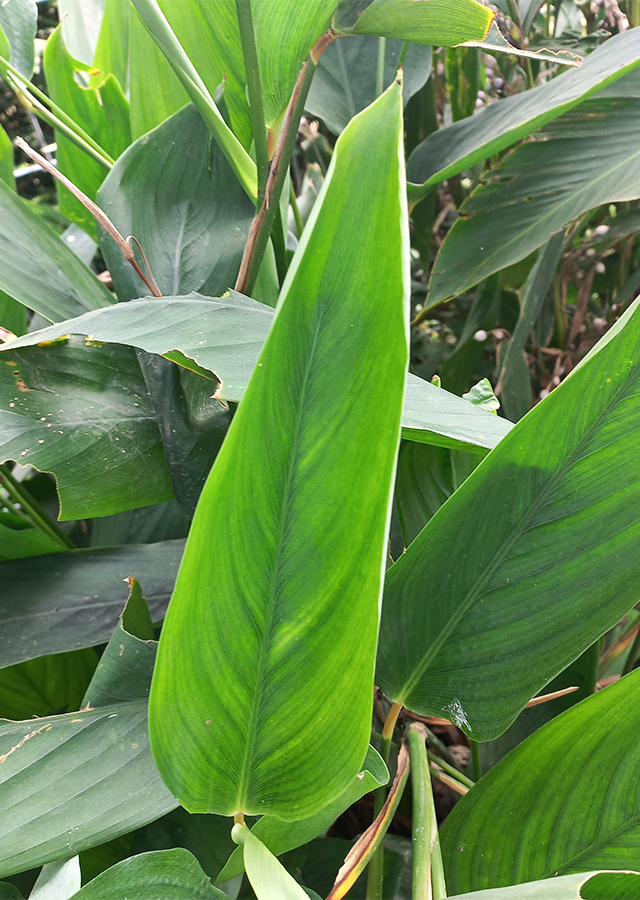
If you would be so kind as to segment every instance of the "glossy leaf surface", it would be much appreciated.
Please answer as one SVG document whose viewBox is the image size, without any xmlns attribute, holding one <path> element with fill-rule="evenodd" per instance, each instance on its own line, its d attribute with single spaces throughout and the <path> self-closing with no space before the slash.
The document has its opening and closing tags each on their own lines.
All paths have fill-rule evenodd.
<svg viewBox="0 0 640 900">
<path fill-rule="evenodd" d="M 388 696 L 423 714 L 445 715 L 476 738 L 488 741 L 503 732 L 530 698 L 627 612 L 636 600 L 640 539 L 634 470 L 640 449 L 638 402 L 640 378 L 640 309 L 636 303 L 572 376 L 522 419 L 451 497 L 387 574 L 376 681 Z"/>
<path fill-rule="evenodd" d="M 593 869 L 629 869 L 636 865 L 640 846 L 640 800 L 637 789 L 637 773 L 640 762 L 640 750 L 636 741 L 640 704 L 640 672 L 634 672 L 570 709 L 537 731 L 503 760 L 457 805 L 441 831 L 447 883 L 456 892 L 485 889 Z M 485 826 L 490 818 L 491 830 Z M 504 792 L 507 781 L 511 788 Z"/>
<path fill-rule="evenodd" d="M 122 235 L 134 234 L 142 247 L 161 294 L 173 296 L 199 291 L 208 296 L 219 296 L 235 283 L 254 208 L 217 145 L 211 140 L 208 128 L 193 105 L 188 105 L 150 133 L 141 138 L 124 153 L 107 177 L 99 192 L 98 201 Z M 148 295 L 148 291 L 111 238 L 103 234 L 101 244 L 119 301 Z M 141 269 L 145 271 L 144 261 L 138 253 Z"/>
<path fill-rule="evenodd" d="M 217 394 L 227 400 L 241 401 L 274 318 L 274 310 L 234 291 L 227 299 L 207 298 L 196 295 L 185 297 L 137 300 L 113 306 L 108 312 L 91 314 L 27 335 L 10 345 L 15 349 L 53 340 L 68 334 L 92 335 L 95 340 L 129 344 L 152 353 L 160 353 L 202 374 L 210 373 L 222 382 Z M 414 441 L 467 450 L 481 454 L 494 447 L 511 428 L 509 423 L 410 373 L 407 378 L 402 418 L 403 437 Z"/>
<path fill-rule="evenodd" d="M 431 0 L 425 3 L 412 0 L 374 0 L 359 16 L 353 29 L 352 34 L 372 34 L 436 46 L 453 46 L 464 41 L 483 40 L 494 17 L 494 13 L 474 0 Z"/>
<path fill-rule="evenodd" d="M 87 346 L 83 339 L 74 338 L 66 342 L 17 351 L 6 345 L 0 352 L 0 454 L 2 461 L 11 459 L 55 474 L 58 482 L 62 520 L 104 515 L 171 499 L 172 489 L 155 417 L 134 351 L 129 348 L 114 346 Z M 101 470 L 101 478 L 96 478 L 96 467 Z"/>
<path fill-rule="evenodd" d="M 468 168 L 505 148 L 542 127 L 552 120 L 640 66 L 640 35 L 630 30 L 613 37 L 587 57 L 580 69 L 572 69 L 538 87 L 501 100 L 475 113 L 473 117 L 456 123 L 433 133 L 412 152 L 407 165 L 409 181 L 420 183 L 420 189 L 411 185 L 411 200 L 415 202 L 437 183 Z"/>
<path fill-rule="evenodd" d="M 153 621 L 157 622 L 163 618 L 174 584 L 185 541 L 178 540 L 146 545 L 134 545 L 106 549 L 76 550 L 49 556 L 0 563 L 0 573 L 3 589 L 0 599 L 0 659 L 4 667 L 47 654 L 55 654 L 106 642 L 112 634 L 125 603 L 127 593 L 122 581 L 129 576 L 136 576 L 143 586 Z"/>
<path fill-rule="evenodd" d="M 155 756 L 167 784 L 190 811 L 266 813 L 291 821 L 317 813 L 345 790 L 361 768 L 369 740 L 371 696 L 382 564 L 407 359 L 405 320 L 408 250 L 405 223 L 400 84 L 396 84 L 356 119 L 338 140 L 330 173 L 283 287 L 279 311 L 249 386 L 207 482 L 195 516 L 162 638 L 150 702 L 150 725 Z M 321 736 L 338 703 L 350 703 L 350 734 L 326 756 Z M 358 388 L 373 365 L 385 368 L 384 384 Z M 354 249 L 350 234 L 365 217 L 372 225 Z M 355 399 L 348 411 L 333 400 L 348 391 Z M 374 254 L 378 261 L 375 269 L 359 264 Z M 274 419 L 274 397 L 287 395 Z M 361 176 L 356 188 L 349 174 L 355 165 Z M 374 157 L 368 152 L 373 135 L 380 149 Z M 187 625 L 196 618 L 201 625 L 196 632 Z M 315 716 L 307 716 L 307 704 L 314 704 Z"/>
<path fill-rule="evenodd" d="M 4 181 L 0 180 L 0 256 L 3 261 L 0 271 L 0 289 L 16 300 L 53 322 L 79 315 L 88 310 L 112 305 L 113 297 L 91 272 L 49 227 Z"/>
<path fill-rule="evenodd" d="M 178 848 L 141 854 L 124 860 L 99 875 L 71 896 L 70 900 L 120 900 L 124 897 L 134 897 L 138 900 L 225 900 L 229 896 L 212 886 L 195 857 L 186 850 Z"/>
<path fill-rule="evenodd" d="M 483 183 L 465 202 L 438 255 L 431 277 L 427 306 L 459 293 L 497 271 L 524 258 L 579 215 L 603 203 L 631 200 L 640 196 L 640 168 L 637 164 L 640 152 L 640 73 L 634 72 L 601 94 L 549 124 L 531 141 L 521 145 L 505 157 L 499 166 L 487 173 Z M 503 236 L 499 243 L 492 238 L 497 233 Z"/>
</svg>

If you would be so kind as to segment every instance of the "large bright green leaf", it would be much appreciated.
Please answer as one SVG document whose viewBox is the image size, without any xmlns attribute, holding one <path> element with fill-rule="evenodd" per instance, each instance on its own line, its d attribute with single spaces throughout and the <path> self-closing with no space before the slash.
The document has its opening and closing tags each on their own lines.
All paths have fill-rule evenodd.
<svg viewBox="0 0 640 900">
<path fill-rule="evenodd" d="M 513 886 L 484 890 L 452 896 L 449 900 L 601 900 L 635 900 L 640 889 L 640 874 L 633 872 L 588 872 L 580 874 L 560 876 Z"/>
<path fill-rule="evenodd" d="M 25 336 L 8 345 L 15 349 L 57 339 L 67 334 L 84 334 L 100 341 L 126 343 L 152 353 L 163 354 L 189 368 L 213 375 L 222 382 L 218 395 L 230 401 L 241 401 L 274 318 L 274 310 L 234 291 L 227 299 L 207 298 L 193 294 L 188 297 L 165 297 L 160 300 L 142 299 L 112 306 L 108 311 L 92 313 Z M 409 373 L 407 379 L 402 419 L 403 437 L 415 441 L 471 451 L 481 454 L 494 447 L 510 429 L 510 423 L 478 408 L 472 404 Z"/>
<path fill-rule="evenodd" d="M 421 185 L 410 185 L 410 200 L 416 203 L 435 184 L 464 170 L 496 153 L 535 131 L 557 117 L 630 72 L 640 65 L 640 35 L 632 29 L 610 39 L 587 57 L 580 69 L 573 69 L 532 90 L 513 95 L 489 106 L 469 118 L 434 132 L 412 152 L 407 165 L 409 179 Z"/>
<path fill-rule="evenodd" d="M 640 73 L 634 72 L 598 96 L 589 100 L 548 125 L 530 141 L 521 145 L 505 157 L 499 166 L 488 172 L 479 188 L 461 205 L 460 216 L 449 232 L 438 254 L 432 273 L 426 305 L 432 305 L 457 294 L 495 272 L 524 258 L 579 215 L 600 204 L 640 197 Z"/>
<path fill-rule="evenodd" d="M 123 0 L 104 0 L 104 10 L 92 64 L 102 75 L 113 74 L 119 83 L 123 91 L 127 92 L 129 84 L 130 28 L 130 7 L 128 3 L 123 5 Z M 65 26 L 63 22 L 63 33 L 66 37 Z"/>
<path fill-rule="evenodd" d="M 30 209 L 29 204 L 17 195 L 5 182 L 0 179 L 0 257 L 2 261 L 0 268 L 0 289 L 19 302 L 53 322 L 79 315 L 87 310 L 110 306 L 113 302 L 113 296 L 41 218 Z"/>
<path fill-rule="evenodd" d="M 69 519 L 106 515 L 171 499 L 172 489 L 155 416 L 134 350 L 127 347 L 87 345 L 81 337 L 50 345 L 16 350 L 7 344 L 0 352 L 0 461 L 13 460 L 56 475 L 61 506 L 60 519 Z"/>
<path fill-rule="evenodd" d="M 8 60 L 21 74 L 30 79 L 33 72 L 34 60 L 34 50 L 37 25 L 37 9 L 35 0 L 11 0 L 0 5 L 0 31 L 4 34 L 10 50 Z"/>
<path fill-rule="evenodd" d="M 563 384 L 523 418 L 447 501 L 386 576 L 377 675 L 377 683 L 388 696 L 423 714 L 445 714 L 477 739 L 488 740 L 502 733 L 532 696 L 625 614 L 637 599 L 637 580 L 640 573 L 640 529 L 637 513 L 639 483 L 632 475 L 640 449 L 639 413 L 640 359 L 640 308 L 636 302 L 619 326 Z"/>
<path fill-rule="evenodd" d="M 388 782 L 388 772 L 382 759 L 374 748 L 369 747 L 362 769 L 343 794 L 318 813 L 307 819 L 290 823 L 271 816 L 262 816 L 251 829 L 253 834 L 264 844 L 271 853 L 278 856 L 289 850 L 299 847 L 326 831 L 342 813 L 363 796 Z M 237 847 L 216 879 L 219 884 L 233 878 L 243 871 L 244 867 L 242 849 Z"/>
<path fill-rule="evenodd" d="M 483 40 L 495 15 L 491 10 L 474 0 L 429 0 L 423 3 L 412 0 L 374 0 L 358 17 L 350 33 L 379 35 L 434 46 L 453 46 L 464 41 Z M 340 20 L 336 18 L 336 28 L 340 30 Z"/>
<path fill-rule="evenodd" d="M 150 701 L 150 725 L 155 756 L 165 781 L 190 811 L 266 813 L 291 821 L 315 814 L 344 791 L 360 769 L 368 746 L 380 583 L 407 357 L 406 308 L 408 253 L 402 155 L 401 86 L 395 83 L 374 105 L 356 117 L 338 140 L 328 176 L 285 281 L 276 318 L 248 388 L 201 496 L 163 633 Z M 338 704 L 349 704 L 350 730 L 326 753 L 324 735 Z M 364 220 L 369 225 L 355 245 L 351 237 Z M 369 376 L 373 368 L 386 372 L 383 380 L 373 384 Z M 378 153 L 369 153 L 374 137 Z"/>
<path fill-rule="evenodd" d="M 184 295 L 197 290 L 209 296 L 219 296 L 235 283 L 254 208 L 219 148 L 212 142 L 208 128 L 193 105 L 189 105 L 134 143 L 117 162 L 99 191 L 98 201 L 122 235 L 134 235 L 143 248 L 150 268 L 161 292 L 166 295 Z M 101 246 L 120 301 L 148 295 L 148 291 L 111 238 L 103 234 Z"/>
<path fill-rule="evenodd" d="M 72 58 L 64 44 L 60 25 L 47 41 L 44 54 L 44 65 L 48 88 L 52 100 L 86 131 L 112 159 L 116 159 L 131 144 L 131 133 L 129 105 L 116 78 L 108 74 L 96 84 L 90 84 L 89 74 L 93 68 Z M 107 173 L 107 169 L 56 130 L 57 154 L 57 167 L 79 188 L 95 202 L 98 190 Z M 60 210 L 95 238 L 96 228 L 94 217 L 79 200 L 63 185 L 57 184 Z M 84 79 L 86 84 L 79 83 L 78 79 Z"/>
<path fill-rule="evenodd" d="M 375 100 L 377 95 L 376 74 L 379 43 L 375 36 L 364 35 L 344 40 L 335 40 L 325 49 L 320 57 L 305 106 L 311 114 L 320 118 L 334 133 L 339 134 L 355 115 Z M 431 69 L 431 49 L 412 43 L 408 48 L 403 64 L 403 100 L 405 104 L 427 82 Z M 395 76 L 403 42 L 388 40 L 385 47 L 384 85 L 389 85 Z"/>
<path fill-rule="evenodd" d="M 174 584 L 184 545 L 183 539 L 149 544 L 103 549 L 77 550 L 34 558 L 0 563 L 0 578 L 3 588 L 0 598 L 0 665 L 7 666 L 47 654 L 55 654 L 106 642 L 112 634 L 125 603 L 126 593 L 122 580 L 134 575 L 143 586 L 153 621 L 158 621 L 163 618 Z"/>
<path fill-rule="evenodd" d="M 455 807 L 441 832 L 447 883 L 453 891 L 478 890 L 596 869 L 630 869 L 637 864 L 640 847 L 640 797 L 637 790 L 637 774 L 640 763 L 640 747 L 636 738 L 640 721 L 640 672 L 634 672 L 555 718 L 509 754 Z"/>
<path fill-rule="evenodd" d="M 85 697 L 85 707 L 79 712 L 19 722 L 0 721 L 0 789 L 3 801 L 0 811 L 0 875 L 10 874 L 77 853 L 131 831 L 170 811 L 177 804 L 163 783 L 153 761 L 147 736 L 147 699 L 156 643 L 141 641 L 124 631 L 119 623 Z M 108 696 L 114 699 L 109 705 L 100 705 Z"/>
<path fill-rule="evenodd" d="M 246 94 L 244 65 L 239 32 L 235 0 L 218 0 L 214 4 L 197 0 L 159 0 L 160 6 L 175 33 L 212 96 L 220 85 L 224 85 L 224 99 L 234 131 L 245 148 L 249 149 L 252 139 L 249 108 Z"/>
<path fill-rule="evenodd" d="M 228 895 L 212 886 L 195 857 L 185 849 L 174 849 L 147 853 L 125 859 L 99 875 L 71 896 L 68 900 L 122 900 L 125 896 L 140 900 L 227 900 Z"/>
</svg>

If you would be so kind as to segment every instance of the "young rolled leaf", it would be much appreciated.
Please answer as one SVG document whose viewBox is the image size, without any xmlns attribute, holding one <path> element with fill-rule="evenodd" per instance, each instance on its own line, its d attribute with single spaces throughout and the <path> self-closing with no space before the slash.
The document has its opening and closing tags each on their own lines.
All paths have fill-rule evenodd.
<svg viewBox="0 0 640 900">
<path fill-rule="evenodd" d="M 259 900 L 307 900 L 307 894 L 284 867 L 258 838 L 253 835 L 246 825 L 234 825 L 232 836 L 237 843 L 242 845 L 245 866 L 249 880 Z"/>
<path fill-rule="evenodd" d="M 96 311 L 24 336 L 6 346 L 6 352 L 54 340 L 69 334 L 91 335 L 94 340 L 132 345 L 150 353 L 162 354 L 180 365 L 221 382 L 217 392 L 219 397 L 236 402 L 242 399 L 274 318 L 274 311 L 263 304 L 232 291 L 230 296 L 220 299 L 191 294 L 187 297 L 164 297 L 160 299 L 141 299 L 115 305 L 104 311 Z M 481 455 L 493 448 L 512 427 L 508 421 L 485 412 L 473 404 L 410 373 L 407 378 L 402 417 L 402 437 L 413 441 L 469 451 Z"/>
<path fill-rule="evenodd" d="M 150 724 L 154 753 L 167 784 L 185 807 L 194 812 L 274 814 L 287 821 L 315 814 L 345 790 L 360 770 L 368 746 L 381 573 L 407 359 L 406 308 L 408 282 L 407 214 L 403 192 L 401 85 L 395 82 L 374 104 L 354 119 L 339 139 L 327 179 L 283 286 L 278 313 L 244 398 L 202 493 L 163 633 L 150 702 Z M 326 733 L 343 704 L 349 705 L 350 730 L 326 752 Z M 374 368 L 386 374 L 379 382 L 368 378 Z M 357 186 L 350 176 L 355 167 L 359 173 Z M 374 138 L 379 152 L 369 153 Z"/>
<path fill-rule="evenodd" d="M 640 672 L 636 671 L 566 711 L 537 731 L 493 768 L 455 808 L 443 827 L 442 840 L 447 882 L 453 892 L 486 889 L 594 869 L 630 869 L 637 865 L 640 848 L 640 800 L 637 789 L 637 774 L 640 763 L 640 747 L 637 736 L 640 719 Z"/>
<path fill-rule="evenodd" d="M 372 34 L 436 46 L 452 46 L 467 41 L 484 39 L 495 15 L 491 10 L 474 0 L 430 0 L 424 3 L 413 0 L 374 0 L 358 17 L 353 28 L 344 32 L 354 34 Z M 342 14 L 339 9 L 334 26 L 341 31 L 340 21 Z"/>
<path fill-rule="evenodd" d="M 419 184 L 410 184 L 410 201 L 415 203 L 425 196 L 433 185 L 464 170 L 496 153 L 526 136 L 640 66 L 640 34 L 631 29 L 613 37 L 589 55 L 579 69 L 573 69 L 529 91 L 513 95 L 489 106 L 469 118 L 434 132 L 411 153 L 407 166 L 409 180 Z"/>
<path fill-rule="evenodd" d="M 389 697 L 422 714 L 445 715 L 477 739 L 490 740 L 503 732 L 530 698 L 626 613 L 637 600 L 637 581 L 640 576 L 640 528 L 637 513 L 639 483 L 633 476 L 640 451 L 640 307 L 638 302 L 563 384 L 523 418 L 447 501 L 386 576 L 376 682 Z"/>
</svg>

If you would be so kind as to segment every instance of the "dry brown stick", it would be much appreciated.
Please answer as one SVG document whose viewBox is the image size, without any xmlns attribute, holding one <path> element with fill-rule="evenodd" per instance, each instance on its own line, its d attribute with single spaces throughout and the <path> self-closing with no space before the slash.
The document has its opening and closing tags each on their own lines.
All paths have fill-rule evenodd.
<svg viewBox="0 0 640 900">
<path fill-rule="evenodd" d="M 27 156 L 37 163 L 55 179 L 65 186 L 90 212 L 96 220 L 113 239 L 121 251 L 125 260 L 130 263 L 153 296 L 162 297 L 147 263 L 153 285 L 141 270 L 135 259 L 133 249 L 126 239 L 122 236 L 102 209 L 89 198 L 75 185 L 44 157 L 32 148 L 21 138 L 17 136 L 15 143 Z M 139 246 L 137 239 L 133 238 Z"/>
</svg>

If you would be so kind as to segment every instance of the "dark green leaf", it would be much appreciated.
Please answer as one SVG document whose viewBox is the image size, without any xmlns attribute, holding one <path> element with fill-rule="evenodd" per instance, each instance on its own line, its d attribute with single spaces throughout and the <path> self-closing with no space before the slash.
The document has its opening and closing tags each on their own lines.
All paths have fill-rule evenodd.
<svg viewBox="0 0 640 900">
<path fill-rule="evenodd" d="M 599 869 L 628 869 L 637 864 L 640 841 L 640 801 L 636 788 L 640 754 L 637 738 L 640 703 L 640 672 L 635 672 L 575 706 L 544 726 L 501 761 L 457 804 L 444 826 L 441 834 L 447 883 L 452 892 L 477 890 Z"/>
<path fill-rule="evenodd" d="M 60 552 L 64 549 L 59 542 L 49 535 L 30 525 L 29 521 L 22 517 L 0 512 L 0 560 L 18 559 L 52 553 Z"/>
<path fill-rule="evenodd" d="M 0 669 L 0 717 L 15 720 L 27 719 L 31 716 L 45 716 L 78 709 L 98 662 L 98 657 L 92 648 L 44 656 Z"/>
<path fill-rule="evenodd" d="M 466 169 L 496 153 L 537 130 L 555 118 L 640 66 L 640 34 L 631 30 L 612 38 L 587 57 L 580 69 L 572 69 L 534 89 L 514 95 L 489 106 L 472 117 L 435 132 L 414 150 L 408 162 L 408 176 L 410 181 L 420 183 L 420 188 L 412 186 L 411 201 L 415 202 L 427 193 L 431 186 Z"/>
<path fill-rule="evenodd" d="M 138 545 L 98 550 L 78 550 L 24 560 L 0 563 L 0 578 L 3 588 L 0 598 L 0 660 L 3 667 L 36 657 L 99 644 L 109 639 L 125 604 L 126 589 L 122 581 L 133 574 L 144 587 L 152 618 L 156 622 L 163 618 L 174 584 L 185 541 L 171 541 L 148 545 Z"/>
<path fill-rule="evenodd" d="M 189 525 L 189 519 L 179 508 L 175 500 L 164 503 L 133 510 L 129 510 L 112 516 L 102 517 L 93 521 L 91 532 L 91 546 L 96 547 L 103 547 L 141 543 L 145 544 L 171 540 L 186 537 Z"/>
<path fill-rule="evenodd" d="M 165 779 L 184 806 L 194 811 L 263 813 L 294 821 L 317 813 L 343 792 L 361 769 L 370 734 L 371 695 L 380 584 L 407 358 L 406 311 L 408 248 L 402 162 L 399 155 L 402 132 L 401 87 L 397 83 L 351 123 L 338 140 L 331 169 L 283 286 L 276 320 L 198 505 L 160 646 L 150 701 L 150 725 L 156 759 Z M 325 754 L 323 735 L 338 703 L 349 703 L 350 730 Z M 371 224 L 355 246 L 352 232 L 364 220 Z M 276 395 L 287 396 L 274 419 L 271 404 Z M 375 368 L 386 372 L 383 380 L 371 383 L 368 373 Z M 354 398 L 348 409 L 336 400 L 348 393 Z M 360 391 L 357 373 L 364 373 L 367 389 Z M 360 174 L 357 185 L 350 176 L 355 166 Z M 364 262 L 376 255 L 375 270 Z M 369 153 L 374 137 L 379 153 Z M 197 619 L 197 631 L 184 626 Z"/>
<path fill-rule="evenodd" d="M 21 350 L 5 344 L 0 353 L 0 459 L 16 461 L 56 475 L 61 508 L 60 519 L 69 519 L 105 515 L 170 499 L 172 490 L 155 416 L 134 350 L 120 346 L 101 346 L 75 337 L 67 341 Z"/>
<path fill-rule="evenodd" d="M 0 180 L 4 181 L 10 188 L 15 189 L 15 179 L 13 174 L 14 166 L 14 153 L 11 141 L 4 128 L 0 127 Z"/>
<path fill-rule="evenodd" d="M 339 134 L 354 116 L 375 100 L 377 95 L 376 82 L 376 71 L 378 51 L 378 39 L 374 36 L 365 35 L 332 42 L 321 55 L 305 107 L 312 115 L 317 116 L 335 133 Z M 431 68 L 431 49 L 411 43 L 403 63 L 403 104 L 422 87 L 429 77 Z M 388 85 L 395 76 L 398 61 L 403 45 L 402 41 L 388 40 L 385 49 L 384 86 Z"/>
<path fill-rule="evenodd" d="M 637 302 L 563 384 L 522 419 L 434 516 L 423 531 L 387 574 L 376 681 L 388 696 L 422 714 L 446 715 L 479 740 L 490 740 L 503 732 L 530 698 L 627 612 L 636 600 L 640 534 L 637 514 L 636 481 L 630 475 L 639 453 L 638 384 L 640 380 L 640 310 Z"/>
<path fill-rule="evenodd" d="M 219 296 L 235 283 L 254 208 L 218 146 L 211 140 L 209 130 L 194 106 L 190 104 L 132 145 L 117 162 L 99 191 L 98 202 L 123 236 L 133 234 L 141 245 L 161 293 L 172 296 L 198 291 L 210 296 Z M 101 246 L 120 301 L 148 295 L 148 291 L 112 239 L 102 234 Z M 144 262 L 138 253 L 141 269 L 145 271 Z"/>
<path fill-rule="evenodd" d="M 87 310 L 110 306 L 114 300 L 109 291 L 60 239 L 39 216 L 0 179 L 0 256 L 3 261 L 0 271 L 0 288 L 11 297 L 53 322 L 79 315 Z"/>
<path fill-rule="evenodd" d="M 37 26 L 37 9 L 35 0 L 12 0 L 0 5 L 0 28 L 7 40 L 10 50 L 9 61 L 21 74 L 30 79 L 33 73 L 34 61 L 34 48 Z"/>
</svg>

